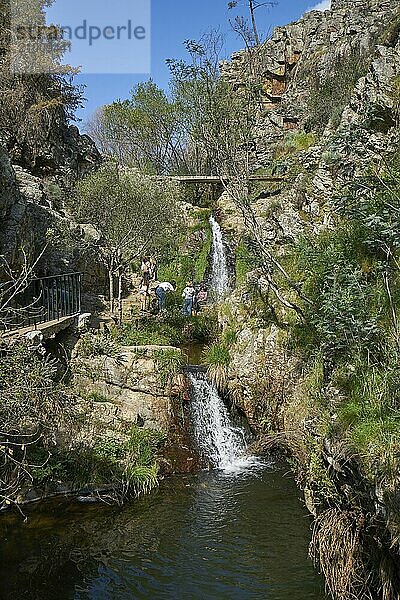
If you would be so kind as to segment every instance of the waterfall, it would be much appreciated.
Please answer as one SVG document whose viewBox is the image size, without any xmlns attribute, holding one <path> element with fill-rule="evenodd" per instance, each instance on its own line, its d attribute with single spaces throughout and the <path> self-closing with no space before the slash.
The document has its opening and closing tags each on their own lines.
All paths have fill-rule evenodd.
<svg viewBox="0 0 400 600">
<path fill-rule="evenodd" d="M 192 386 L 191 403 L 191 408 L 194 431 L 194 435 L 202 457 L 208 461 L 215 468 L 227 471 L 235 471 L 251 464 L 256 459 L 245 455 L 247 445 L 245 441 L 244 430 L 233 426 L 227 408 L 220 397 L 214 384 L 208 381 L 205 374 L 200 372 L 190 372 L 188 376 Z"/>
<path fill-rule="evenodd" d="M 229 276 L 227 260 L 222 234 L 221 227 L 212 215 L 210 218 L 210 224 L 212 228 L 212 266 L 211 281 L 210 283 L 211 289 L 217 300 L 222 299 L 225 294 L 229 291 Z"/>
</svg>

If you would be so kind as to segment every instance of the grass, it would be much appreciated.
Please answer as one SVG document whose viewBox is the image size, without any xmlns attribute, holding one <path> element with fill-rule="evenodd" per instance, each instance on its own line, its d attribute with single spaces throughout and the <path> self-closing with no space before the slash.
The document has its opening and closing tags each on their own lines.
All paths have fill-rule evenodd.
<svg viewBox="0 0 400 600">
<path fill-rule="evenodd" d="M 307 150 L 316 143 L 317 138 L 315 133 L 302 131 L 291 132 L 286 135 L 284 139 L 276 148 L 274 158 L 276 159 L 280 159 L 288 157 L 299 152 Z"/>
<path fill-rule="evenodd" d="M 125 324 L 112 330 L 113 340 L 121 346 L 142 346 L 147 345 L 174 346 L 178 346 L 183 342 L 182 332 L 178 327 L 171 324 L 151 319 L 144 319 L 138 324 Z"/>
<path fill-rule="evenodd" d="M 175 375 L 182 371 L 183 361 L 183 356 L 181 350 L 167 349 L 156 351 L 155 357 L 157 368 L 160 378 L 161 383 L 164 388 L 168 386 L 172 381 Z"/>
<path fill-rule="evenodd" d="M 112 485 L 118 498 L 123 499 L 132 495 L 136 496 L 148 492 L 158 484 L 158 466 L 157 457 L 158 449 L 165 438 L 164 434 L 155 430 L 133 426 L 130 431 L 126 442 L 107 437 L 97 437 L 91 445 L 83 444 L 72 448 L 68 451 L 57 447 L 50 453 L 43 448 L 36 450 L 35 460 L 37 464 L 43 466 L 36 467 L 33 473 L 34 477 L 33 485 L 50 485 L 55 482 L 61 481 L 74 487 Z"/>
<path fill-rule="evenodd" d="M 88 332 L 82 336 L 79 342 L 79 352 L 82 357 L 87 358 L 94 358 L 99 356 L 118 357 L 119 349 L 112 336 L 109 335 L 102 332 Z"/>
<path fill-rule="evenodd" d="M 204 363 L 207 367 L 207 372 L 210 379 L 216 386 L 221 393 L 226 389 L 228 381 L 228 370 L 231 358 L 230 352 L 228 346 L 223 342 L 217 342 L 205 348 L 204 355 Z"/>
<path fill-rule="evenodd" d="M 82 393 L 81 391 L 81 396 L 86 400 L 90 402 L 99 403 L 110 403 L 113 401 L 110 397 L 106 395 L 96 391 L 94 391 L 87 393 Z"/>
<path fill-rule="evenodd" d="M 236 275 L 236 279 L 238 284 L 243 283 L 246 279 L 247 274 L 258 266 L 258 261 L 252 253 L 243 239 L 236 249 L 235 263 Z"/>
</svg>

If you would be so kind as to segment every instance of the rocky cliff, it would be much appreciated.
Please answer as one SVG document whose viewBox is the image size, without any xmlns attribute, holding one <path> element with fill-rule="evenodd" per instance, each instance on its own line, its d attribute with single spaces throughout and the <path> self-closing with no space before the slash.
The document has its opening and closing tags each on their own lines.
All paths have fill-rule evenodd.
<svg viewBox="0 0 400 600">
<path fill-rule="evenodd" d="M 312 11 L 297 22 L 275 30 L 270 40 L 257 50 L 237 53 L 222 68 L 223 76 L 230 80 L 239 94 L 249 83 L 261 91 L 253 108 L 255 116 L 253 170 L 262 173 L 285 175 L 286 181 L 273 184 L 263 184 L 253 191 L 251 206 L 257 227 L 259 249 L 275 256 L 284 268 L 289 268 L 288 255 L 304 236 L 317 243 L 317 235 L 335 231 L 339 221 L 337 198 L 359 178 L 376 175 L 375 192 L 381 176 L 397 164 L 400 138 L 398 114 L 400 63 L 400 2 L 337 0 L 327 12 Z M 305 364 L 288 334 L 294 321 L 293 313 L 280 302 L 274 302 L 268 279 L 272 269 L 265 266 L 252 272 L 225 304 L 222 320 L 228 326 L 237 328 L 237 338 L 231 350 L 229 385 L 231 398 L 246 413 L 253 428 L 260 434 L 270 433 L 267 445 L 284 440 L 284 445 L 296 462 L 299 480 L 306 493 L 306 501 L 316 520 L 312 553 L 327 578 L 329 592 L 336 599 L 360 598 L 393 599 L 399 598 L 398 546 L 393 519 L 393 498 L 397 496 L 398 467 L 394 466 L 394 451 L 388 436 L 381 451 L 392 464 L 391 479 L 377 467 L 378 458 L 369 470 L 345 428 L 340 431 L 341 407 L 346 401 L 346 392 L 335 377 L 335 368 L 323 358 L 320 372 Z M 226 192 L 218 202 L 223 224 L 237 246 L 237 240 L 254 240 L 233 200 Z M 336 553 L 341 543 L 336 534 L 342 527 L 352 535 L 351 547 L 342 542 L 340 558 Z M 339 307 L 332 328 L 340 326 L 341 312 Z M 253 256 L 247 270 L 252 270 L 258 259 Z M 334 578 L 328 564 L 338 565 Z M 359 419 L 363 418 L 363 405 L 361 397 Z M 368 388 L 364 385 L 365 404 L 368 400 Z M 365 444 L 364 451 L 370 454 L 372 446 Z M 391 402 L 396 402 L 396 392 L 392 391 Z M 355 203 L 363 199 L 364 187 Z M 348 369 L 356 368 L 350 359 Z"/>
</svg>

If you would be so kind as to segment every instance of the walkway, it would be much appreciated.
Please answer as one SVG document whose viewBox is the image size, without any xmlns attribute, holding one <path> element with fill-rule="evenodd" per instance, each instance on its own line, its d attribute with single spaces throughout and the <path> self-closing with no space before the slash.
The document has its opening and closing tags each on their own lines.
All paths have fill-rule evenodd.
<svg viewBox="0 0 400 600">
<path fill-rule="evenodd" d="M 180 183 L 206 183 L 226 183 L 230 181 L 234 177 L 204 176 L 197 175 L 195 176 L 173 176 L 169 177 L 172 181 L 176 181 Z M 283 182 L 287 181 L 286 177 L 271 176 L 265 175 L 251 175 L 247 178 L 248 181 Z"/>
</svg>

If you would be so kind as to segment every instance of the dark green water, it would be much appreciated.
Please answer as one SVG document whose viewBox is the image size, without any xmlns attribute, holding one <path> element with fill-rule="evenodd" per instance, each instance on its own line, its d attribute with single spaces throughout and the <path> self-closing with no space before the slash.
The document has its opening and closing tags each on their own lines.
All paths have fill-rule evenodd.
<svg viewBox="0 0 400 600">
<path fill-rule="evenodd" d="M 221 472 L 207 472 L 194 477 L 176 477 L 167 481 L 153 494 L 122 508 L 95 505 L 85 506 L 57 501 L 30 508 L 26 525 L 13 515 L 1 516 L 0 582 L 2 599 L 51 600 L 75 599 L 112 600 L 144 599 L 221 600 L 322 600 L 321 584 L 307 558 L 307 548 L 310 534 L 308 517 L 292 481 L 279 469 L 266 467 L 258 471 L 228 475 Z"/>
</svg>

